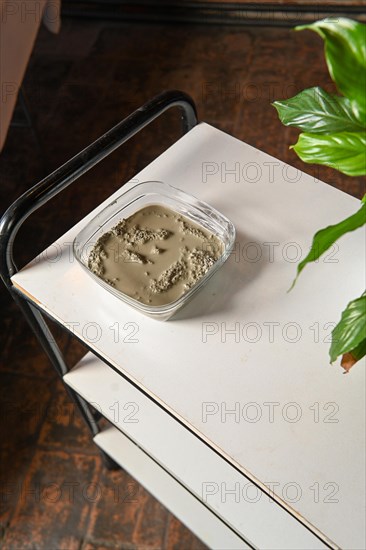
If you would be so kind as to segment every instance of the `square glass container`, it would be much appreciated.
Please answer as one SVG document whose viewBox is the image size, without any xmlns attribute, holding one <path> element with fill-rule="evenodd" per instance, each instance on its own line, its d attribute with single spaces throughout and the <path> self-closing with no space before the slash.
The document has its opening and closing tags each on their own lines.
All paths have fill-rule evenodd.
<svg viewBox="0 0 366 550">
<path fill-rule="evenodd" d="M 155 181 L 149 181 L 138 184 L 131 189 L 123 193 L 96 216 L 79 232 L 73 243 L 73 254 L 81 265 L 97 283 L 121 300 L 142 313 L 158 320 L 167 320 L 202 288 L 213 274 L 221 267 L 228 257 L 233 247 L 235 239 L 235 229 L 233 224 L 224 216 L 209 205 L 186 193 L 166 183 Z M 219 238 L 223 246 L 223 250 L 220 257 L 200 280 L 176 300 L 164 305 L 154 306 L 145 304 L 118 290 L 93 273 L 88 266 L 88 259 L 91 251 L 99 238 L 113 227 L 123 218 L 127 218 L 139 210 L 150 205 L 161 205 L 181 214 Z"/>
</svg>

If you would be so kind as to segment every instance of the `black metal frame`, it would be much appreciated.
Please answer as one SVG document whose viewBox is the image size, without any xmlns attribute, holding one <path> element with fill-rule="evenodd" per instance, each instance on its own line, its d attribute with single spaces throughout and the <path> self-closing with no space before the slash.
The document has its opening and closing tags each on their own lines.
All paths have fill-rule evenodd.
<svg viewBox="0 0 366 550">
<path fill-rule="evenodd" d="M 49 328 L 41 311 L 36 308 L 28 298 L 17 290 L 12 284 L 11 277 L 18 271 L 13 256 L 13 247 L 18 230 L 27 218 L 39 208 L 106 157 L 168 109 L 176 106 L 180 108 L 182 113 L 183 133 L 187 132 L 197 124 L 196 108 L 192 98 L 183 92 L 177 91 L 166 91 L 152 99 L 123 120 L 78 154 L 27 191 L 14 202 L 3 215 L 0 221 L 0 275 L 5 285 L 24 315 L 59 376 L 62 378 L 69 370 L 62 353 L 55 340 Z M 92 409 L 89 404 L 72 389 L 67 387 L 68 391 L 81 413 L 93 436 L 99 432 L 98 421 L 101 415 Z M 114 467 L 112 463 L 104 456 L 107 466 Z"/>
</svg>

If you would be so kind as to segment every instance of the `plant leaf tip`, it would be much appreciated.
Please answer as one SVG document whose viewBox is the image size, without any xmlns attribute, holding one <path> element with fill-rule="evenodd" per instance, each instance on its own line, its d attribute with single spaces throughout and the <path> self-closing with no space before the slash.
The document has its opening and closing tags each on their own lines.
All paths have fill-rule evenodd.
<svg viewBox="0 0 366 550">
<path fill-rule="evenodd" d="M 295 286 L 298 279 L 298 274 L 293 281 L 291 285 L 287 291 L 286 292 L 287 294 L 290 293 Z"/>
</svg>

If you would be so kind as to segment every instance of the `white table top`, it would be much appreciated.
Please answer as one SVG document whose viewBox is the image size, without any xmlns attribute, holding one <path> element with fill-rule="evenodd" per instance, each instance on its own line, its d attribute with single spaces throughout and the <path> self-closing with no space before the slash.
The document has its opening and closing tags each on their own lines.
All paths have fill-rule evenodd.
<svg viewBox="0 0 366 550">
<path fill-rule="evenodd" d="M 200 124 L 159 157 L 125 186 L 126 190 L 138 181 L 163 180 L 209 203 L 231 219 L 237 230 L 237 250 L 210 282 L 176 318 L 164 323 L 145 317 L 131 309 L 96 284 L 72 257 L 71 242 L 89 218 L 121 193 L 116 193 L 13 278 L 13 282 L 53 317 L 68 326 L 93 349 L 132 380 L 261 486 L 270 486 L 278 500 L 341 548 L 365 548 L 364 506 L 365 502 L 365 365 L 360 362 L 347 377 L 339 366 L 330 366 L 328 356 L 330 332 L 348 301 L 362 294 L 365 278 L 365 233 L 359 230 L 342 238 L 337 247 L 317 263 L 306 268 L 292 293 L 286 293 L 295 274 L 296 262 L 308 249 L 314 232 L 353 213 L 359 206 L 355 199 L 205 124 Z"/>
</svg>

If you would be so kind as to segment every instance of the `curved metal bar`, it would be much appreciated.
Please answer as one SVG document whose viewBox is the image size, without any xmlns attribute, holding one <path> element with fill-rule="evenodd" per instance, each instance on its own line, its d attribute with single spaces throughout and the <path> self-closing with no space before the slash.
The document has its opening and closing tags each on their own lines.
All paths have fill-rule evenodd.
<svg viewBox="0 0 366 550">
<path fill-rule="evenodd" d="M 168 109 L 177 105 L 182 111 L 183 131 L 187 132 L 197 124 L 197 118 L 195 105 L 191 97 L 180 91 L 168 91 L 159 95 L 134 112 L 90 145 L 48 176 L 27 191 L 11 205 L 0 220 L 0 275 L 4 283 L 20 308 L 47 355 L 61 378 L 68 370 L 63 355 L 52 335 L 41 312 L 19 292 L 15 288 L 11 282 L 11 276 L 18 272 L 13 257 L 13 246 L 18 230 L 24 222 L 31 214 L 108 155 Z M 93 435 L 99 432 L 97 420 L 86 401 L 69 387 L 68 391 L 73 398 Z"/>
<path fill-rule="evenodd" d="M 194 102 L 189 95 L 179 91 L 167 91 L 159 95 L 138 109 L 107 132 L 94 142 L 19 197 L 7 210 L 0 221 L 0 275 L 9 291 L 12 285 L 10 279 L 17 271 L 13 258 L 13 243 L 19 229 L 28 216 L 111 153 L 168 109 L 177 105 L 182 111 L 183 131 L 187 132 L 197 124 L 197 116 Z"/>
</svg>

